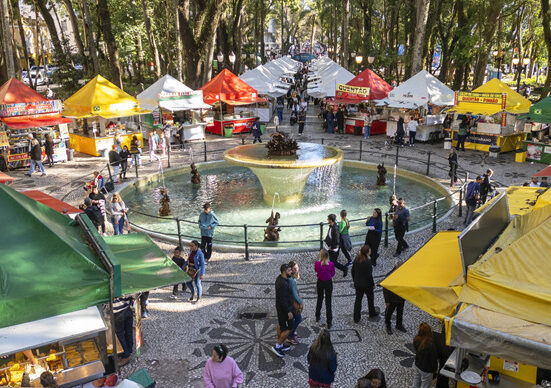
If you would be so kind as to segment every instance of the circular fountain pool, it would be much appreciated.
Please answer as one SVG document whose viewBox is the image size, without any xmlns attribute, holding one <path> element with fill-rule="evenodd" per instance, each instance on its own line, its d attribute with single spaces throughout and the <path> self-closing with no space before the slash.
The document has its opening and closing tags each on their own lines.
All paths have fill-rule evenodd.
<svg viewBox="0 0 551 388">
<path fill-rule="evenodd" d="M 392 169 L 388 168 L 387 186 L 376 186 L 377 171 L 375 165 L 361 162 L 346 161 L 331 170 L 321 168 L 314 170 L 307 180 L 302 200 L 298 203 L 288 204 L 275 200 L 275 210 L 281 213 L 280 226 L 280 243 L 264 243 L 265 220 L 270 216 L 271 206 L 265 202 L 261 185 L 254 173 L 246 167 L 236 166 L 221 161 L 197 164 L 202 182 L 198 185 L 191 185 L 189 168 L 176 169 L 164 174 L 164 178 L 159 175 L 150 176 L 124 188 L 121 192 L 124 201 L 131 210 L 130 216 L 133 223 L 145 229 L 167 235 L 177 242 L 177 226 L 175 220 L 150 217 L 138 214 L 132 210 L 157 216 L 159 207 L 156 189 L 164 184 L 168 189 L 172 218 L 177 217 L 191 222 L 179 222 L 184 240 L 200 239 L 197 221 L 204 202 L 209 201 L 221 224 L 234 226 L 219 226 L 215 233 L 215 244 L 242 248 L 244 239 L 244 224 L 248 224 L 247 233 L 251 249 L 271 249 L 275 248 L 314 249 L 319 248 L 320 222 L 326 222 L 329 213 L 338 215 L 342 209 L 346 209 L 350 220 L 371 216 L 374 208 L 379 207 L 384 212 L 388 211 L 389 198 L 392 193 Z M 448 195 L 448 190 L 438 183 L 424 176 L 399 169 L 397 175 L 396 190 L 398 196 L 405 197 L 407 208 L 413 208 Z M 411 212 L 410 231 L 429 226 L 432 222 L 433 206 L 426 206 Z M 364 242 L 367 229 L 364 220 L 351 223 L 350 234 L 355 245 Z M 439 217 L 446 215 L 452 206 L 451 198 L 439 201 L 437 210 Z M 297 243 L 286 243 L 299 240 L 309 242 Z M 328 231 L 325 224 L 323 231 Z"/>
</svg>

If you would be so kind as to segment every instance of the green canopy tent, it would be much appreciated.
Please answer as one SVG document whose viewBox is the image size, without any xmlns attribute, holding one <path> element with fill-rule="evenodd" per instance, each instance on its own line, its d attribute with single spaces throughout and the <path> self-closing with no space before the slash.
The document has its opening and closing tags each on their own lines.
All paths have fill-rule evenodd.
<svg viewBox="0 0 551 388">
<path fill-rule="evenodd" d="M 518 116 L 518 120 L 524 120 L 536 122 L 541 123 L 551 123 L 551 96 L 549 96 L 535 104 L 530 107 L 528 114 Z"/>
</svg>

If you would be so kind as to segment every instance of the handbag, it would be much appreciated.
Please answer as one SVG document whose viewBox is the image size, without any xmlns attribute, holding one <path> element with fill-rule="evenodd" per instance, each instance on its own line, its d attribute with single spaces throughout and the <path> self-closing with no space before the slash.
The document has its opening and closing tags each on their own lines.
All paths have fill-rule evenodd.
<svg viewBox="0 0 551 388">
<path fill-rule="evenodd" d="M 187 275 L 191 277 L 190 278 L 194 279 L 196 276 L 198 271 L 193 267 L 189 265 L 188 264 L 186 271 Z"/>
</svg>

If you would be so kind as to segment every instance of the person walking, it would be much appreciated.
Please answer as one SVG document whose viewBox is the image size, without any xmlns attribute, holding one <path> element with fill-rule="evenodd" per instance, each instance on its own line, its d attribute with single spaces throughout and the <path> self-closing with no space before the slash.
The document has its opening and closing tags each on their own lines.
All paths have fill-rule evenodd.
<svg viewBox="0 0 551 388">
<path fill-rule="evenodd" d="M 341 219 L 338 224 L 340 238 L 339 243 L 340 248 L 347 260 L 347 265 L 351 265 L 352 260 L 349 252 L 351 251 L 352 247 L 351 239 L 349 234 L 350 224 L 347 218 L 347 212 L 343 209 L 340 213 Z"/>
<path fill-rule="evenodd" d="M 277 107 L 277 115 L 279 122 L 282 122 L 283 120 L 283 115 L 284 105 L 282 97 L 278 98 Z"/>
<path fill-rule="evenodd" d="M 448 161 L 450 170 L 448 175 L 449 175 L 453 183 L 453 184 L 457 183 L 457 166 L 458 168 L 457 154 L 454 148 L 452 147 L 448 156 Z"/>
<path fill-rule="evenodd" d="M 411 119 L 408 124 L 409 140 L 409 146 L 413 146 L 415 144 L 415 140 L 417 128 L 418 124 L 419 124 L 415 117 Z"/>
<path fill-rule="evenodd" d="M 128 167 L 128 159 L 130 155 L 129 149 L 125 144 L 122 149 L 119 153 L 119 155 L 121 159 L 120 164 L 121 168 L 121 172 L 120 175 L 121 179 L 126 179 L 126 175 Z"/>
<path fill-rule="evenodd" d="M 219 223 L 219 222 L 215 214 L 212 210 L 209 202 L 206 202 L 203 206 L 203 211 L 200 215 L 198 220 L 198 224 L 200 229 L 201 235 L 201 249 L 204 253 L 206 262 L 210 260 L 212 253 L 212 242 L 215 228 Z"/>
<path fill-rule="evenodd" d="M 54 144 L 53 140 L 48 132 L 45 136 L 45 144 L 44 142 L 45 153 L 47 157 L 47 161 L 50 168 L 54 167 L 54 161 L 53 156 L 54 152 L 53 147 L 54 149 Z"/>
<path fill-rule="evenodd" d="M 299 340 L 296 330 L 302 321 L 302 313 L 304 305 L 302 300 L 299 295 L 298 291 L 297 282 L 300 279 L 299 268 L 298 264 L 294 261 L 290 261 L 288 265 L 291 270 L 291 276 L 289 277 L 289 281 L 292 293 L 293 299 L 293 305 L 294 325 L 292 330 L 288 337 L 288 341 L 294 344 L 298 344 Z"/>
<path fill-rule="evenodd" d="M 331 387 L 331 385 L 334 381 L 337 367 L 337 355 L 331 342 L 330 331 L 323 329 L 312 344 L 307 355 L 307 360 L 309 365 L 308 372 L 309 381 L 308 381 L 310 388 L 322 388 Z"/>
<path fill-rule="evenodd" d="M 110 204 L 111 216 L 111 221 L 113 225 L 114 230 L 114 234 L 117 235 L 123 234 L 126 215 L 128 209 L 125 204 L 122 200 L 119 193 L 115 192 L 112 197 Z"/>
<path fill-rule="evenodd" d="M 403 325 L 403 312 L 404 308 L 405 300 L 391 291 L 383 287 L 383 295 L 386 307 L 385 314 L 385 321 L 386 331 L 389 335 L 393 334 L 391 326 L 391 318 L 395 309 L 397 313 L 396 318 L 396 329 L 402 332 L 406 333 L 407 331 Z M 385 279 L 397 269 L 399 265 L 397 263 L 390 272 L 385 275 Z"/>
<path fill-rule="evenodd" d="M 475 215 L 474 211 L 477 207 L 479 203 L 480 199 L 480 185 L 483 180 L 482 176 L 477 176 L 475 181 L 473 181 L 468 184 L 465 196 L 465 201 L 467 206 L 466 217 L 465 215 L 464 225 L 469 225 L 473 219 Z"/>
<path fill-rule="evenodd" d="M 132 138 L 130 145 L 130 153 L 132 157 L 131 162 L 131 166 L 136 165 L 141 166 L 141 145 L 139 140 L 135 134 Z"/>
<path fill-rule="evenodd" d="M 328 106 L 328 108 L 326 116 L 327 128 L 327 132 L 330 134 L 334 134 L 335 132 L 335 116 L 333 112 L 333 108 L 330 106 Z"/>
<path fill-rule="evenodd" d="M 405 206 L 405 202 L 402 198 L 398 198 L 398 206 L 393 216 L 394 229 L 394 233 L 397 241 L 397 248 L 396 252 L 394 256 L 399 256 L 404 249 L 410 248 L 404 238 L 405 234 L 408 229 L 408 224 L 410 220 L 410 214 L 409 210 Z"/>
<path fill-rule="evenodd" d="M 489 168 L 488 168 L 483 176 L 483 179 L 480 185 L 480 203 L 482 204 L 486 203 L 489 193 L 491 197 L 493 191 L 491 182 L 491 178 L 493 175 L 493 170 Z"/>
<path fill-rule="evenodd" d="M 370 319 L 379 315 L 379 313 L 376 309 L 374 303 L 374 282 L 372 274 L 373 269 L 369 259 L 370 251 L 370 247 L 367 245 L 363 245 L 353 263 L 351 271 L 355 290 L 355 299 L 353 317 L 355 323 L 359 323 L 361 316 L 361 309 L 363 296 L 366 295 L 368 300 L 368 309 Z"/>
<path fill-rule="evenodd" d="M 382 235 L 383 222 L 382 221 L 382 212 L 380 208 L 375 208 L 373 212 L 372 216 L 367 218 L 366 225 L 368 229 L 365 240 L 365 245 L 368 245 L 370 247 L 371 251 L 370 257 L 372 266 L 376 266 L 376 261 L 379 256 L 378 251 Z"/>
<path fill-rule="evenodd" d="M 118 179 L 120 168 L 120 164 L 121 158 L 119 154 L 116 149 L 117 146 L 113 143 L 111 151 L 109 151 L 108 155 L 110 167 L 111 166 L 114 168 L 113 181 L 118 184 L 121 181 Z"/>
<path fill-rule="evenodd" d="M 338 226 L 336 222 L 336 214 L 329 214 L 327 220 L 329 224 L 327 235 L 324 241 L 325 241 L 329 253 L 330 261 L 332 261 L 337 269 L 343 271 L 343 277 L 346 277 L 348 273 L 348 266 L 342 264 L 338 262 L 338 259 L 340 247 L 339 245 L 340 241 L 340 234 Z"/>
<path fill-rule="evenodd" d="M 432 379 L 438 368 L 438 356 L 433 337 L 432 328 L 426 323 L 424 322 L 420 324 L 418 332 L 413 341 L 415 352 L 415 376 L 412 388 L 429 388 L 431 385 Z"/>
<path fill-rule="evenodd" d="M 465 151 L 465 146 L 464 144 L 467 137 L 469 126 L 469 121 L 467 117 L 468 116 L 464 116 L 459 126 L 459 128 L 457 134 L 457 139 L 456 150 L 462 149 L 462 151 Z"/>
<path fill-rule="evenodd" d="M 148 133 L 149 152 L 149 161 L 152 162 L 155 158 L 159 164 L 160 167 L 161 165 L 161 159 L 156 153 L 156 151 L 159 145 L 158 140 L 158 135 L 153 130 Z"/>
<path fill-rule="evenodd" d="M 115 332 L 120 343 L 123 349 L 123 352 L 118 366 L 122 366 L 128 363 L 133 352 L 134 342 L 134 333 L 133 329 L 134 321 L 134 315 L 132 312 L 131 307 L 132 299 L 129 297 L 119 297 L 113 303 L 113 308 L 115 328 Z"/>
<path fill-rule="evenodd" d="M 294 326 L 293 303 L 293 297 L 289 280 L 291 274 L 291 270 L 287 264 L 282 264 L 280 267 L 280 275 L 276 278 L 275 285 L 275 298 L 279 329 L 278 334 L 277 342 L 271 349 L 274 354 L 280 358 L 284 356 L 284 352 L 290 350 L 290 346 L 284 344 L 284 342 L 291 333 Z"/>
<path fill-rule="evenodd" d="M 370 132 L 372 120 L 371 115 L 369 111 L 366 111 L 363 116 L 364 116 L 364 139 L 368 139 L 370 135 Z"/>
<path fill-rule="evenodd" d="M 332 320 L 332 296 L 333 286 L 332 279 L 335 274 L 335 264 L 329 260 L 329 254 L 327 250 L 321 249 L 319 253 L 319 257 L 315 264 L 315 270 L 317 278 L 317 282 L 316 286 L 317 292 L 317 297 L 315 317 L 316 322 L 319 322 L 321 315 L 321 309 L 325 296 L 326 314 L 327 328 L 331 330 Z"/>
<path fill-rule="evenodd" d="M 190 242 L 190 252 L 188 256 L 187 264 L 188 268 L 186 268 L 188 275 L 190 275 L 189 267 L 194 270 L 193 273 L 192 280 L 186 284 L 190 291 L 191 295 L 189 301 L 193 303 L 193 299 L 195 292 L 194 283 L 197 288 L 197 295 L 196 302 L 199 302 L 202 295 L 202 285 L 201 281 L 205 273 L 205 259 L 202 251 L 199 247 L 199 241 L 194 240 Z"/>
<path fill-rule="evenodd" d="M 262 141 L 261 137 L 262 133 L 260 124 L 259 119 L 258 117 L 255 117 L 255 120 L 251 127 L 251 133 L 254 137 L 253 142 L 254 145 L 257 141 L 260 143 L 262 143 Z"/>
<path fill-rule="evenodd" d="M 305 125 L 306 117 L 306 110 L 302 110 L 299 112 L 298 121 L 298 133 L 301 134 L 303 133 Z"/>
<path fill-rule="evenodd" d="M 397 123 L 396 138 L 396 144 L 400 146 L 403 146 L 403 141 L 405 134 L 404 123 L 404 119 L 401 117 L 400 117 Z"/>
<path fill-rule="evenodd" d="M 204 388 L 237 388 L 239 384 L 243 384 L 243 374 L 236 362 L 232 357 L 228 356 L 228 348 L 223 344 L 219 344 L 214 347 L 210 358 L 208 359 L 204 368 L 203 378 L 204 382 Z"/>
<path fill-rule="evenodd" d="M 185 271 L 186 266 L 187 267 L 188 263 L 186 259 L 181 256 L 182 248 L 178 245 L 174 250 L 172 260 L 179 268 Z M 179 285 L 178 283 L 173 285 L 173 289 L 172 293 L 170 297 L 172 299 L 176 299 L 178 294 Z M 181 283 L 182 293 L 182 295 L 185 291 L 186 287 L 186 283 L 184 282 L 185 283 Z"/>
<path fill-rule="evenodd" d="M 32 176 L 32 174 L 35 170 L 37 166 L 41 170 L 42 176 L 46 176 L 45 170 L 43 164 L 41 160 L 42 154 L 42 149 L 40 143 L 38 139 L 34 138 L 32 134 L 29 134 L 29 144 L 30 152 L 29 150 L 30 162 L 30 166 L 29 171 L 27 174 L 28 176 Z"/>
<path fill-rule="evenodd" d="M 345 116 L 344 111 L 340 106 L 337 110 L 336 116 L 338 131 L 339 134 L 344 134 L 345 120 Z"/>
</svg>

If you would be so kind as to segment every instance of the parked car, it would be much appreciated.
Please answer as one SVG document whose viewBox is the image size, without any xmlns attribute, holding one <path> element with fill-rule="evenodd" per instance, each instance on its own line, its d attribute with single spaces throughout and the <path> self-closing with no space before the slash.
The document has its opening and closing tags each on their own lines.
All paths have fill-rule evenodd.
<svg viewBox="0 0 551 388">
<path fill-rule="evenodd" d="M 43 85 L 47 83 L 55 70 L 56 70 L 56 67 L 51 65 L 44 66 L 32 66 L 30 70 L 30 79 L 28 75 L 26 71 L 23 72 L 23 80 L 25 84 L 30 84 L 30 80 L 31 78 L 34 84 L 36 78 L 36 85 Z"/>
</svg>

